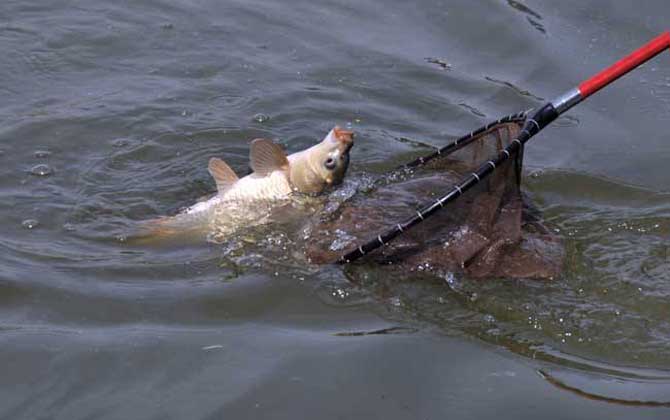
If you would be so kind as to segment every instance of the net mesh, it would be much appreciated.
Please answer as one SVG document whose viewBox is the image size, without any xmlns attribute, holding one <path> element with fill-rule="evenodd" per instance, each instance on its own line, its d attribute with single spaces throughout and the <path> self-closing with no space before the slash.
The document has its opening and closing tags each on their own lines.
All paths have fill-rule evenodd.
<svg viewBox="0 0 670 420">
<path fill-rule="evenodd" d="M 414 270 L 466 271 L 470 276 L 541 277 L 552 277 L 557 269 L 556 257 L 545 244 L 554 242 L 546 230 L 524 210 L 524 201 L 520 188 L 522 152 L 495 168 L 493 173 L 435 215 L 424 220 L 389 243 L 365 256 L 366 260 L 386 264 L 398 264 Z M 315 263 L 335 262 L 341 255 L 356 249 L 362 243 L 379 236 L 380 232 L 407 218 L 451 188 L 514 141 L 521 128 L 521 120 L 496 124 L 464 138 L 448 153 L 441 153 L 418 159 L 400 170 L 381 178 L 370 191 L 358 194 L 316 223 L 307 241 L 306 255 Z"/>
</svg>

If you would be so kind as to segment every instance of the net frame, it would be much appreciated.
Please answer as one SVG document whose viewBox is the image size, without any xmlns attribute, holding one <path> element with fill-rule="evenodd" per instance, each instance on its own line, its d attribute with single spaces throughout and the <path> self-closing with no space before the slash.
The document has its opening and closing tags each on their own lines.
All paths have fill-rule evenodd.
<svg viewBox="0 0 670 420">
<path fill-rule="evenodd" d="M 511 159 L 516 159 L 521 156 L 524 143 L 545 126 L 558 116 L 553 106 L 547 104 L 538 111 L 530 119 L 527 111 L 511 114 L 482 126 L 459 138 L 430 154 L 418 158 L 402 166 L 407 169 L 419 167 L 435 159 L 444 157 L 468 145 L 477 140 L 479 136 L 507 123 L 517 123 L 522 125 L 519 135 L 496 156 L 493 156 L 469 175 L 465 177 L 442 196 L 417 210 L 413 216 L 380 233 L 375 237 L 358 246 L 354 250 L 342 255 L 336 262 L 340 264 L 348 264 L 387 244 L 408 230 L 422 222 L 465 193 L 486 178 L 499 166 L 504 162 Z M 521 165 L 517 164 L 517 180 L 520 180 Z"/>
</svg>

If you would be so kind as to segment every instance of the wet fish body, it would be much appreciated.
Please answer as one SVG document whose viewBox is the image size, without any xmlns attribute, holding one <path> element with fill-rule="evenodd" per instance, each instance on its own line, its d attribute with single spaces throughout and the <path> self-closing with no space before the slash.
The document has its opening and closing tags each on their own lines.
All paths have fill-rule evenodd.
<svg viewBox="0 0 670 420">
<path fill-rule="evenodd" d="M 273 208 L 290 202 L 296 194 L 319 194 L 329 186 L 339 184 L 346 173 L 349 162 L 349 152 L 353 144 L 353 132 L 334 127 L 321 142 L 307 149 L 287 156 L 281 146 L 269 140 L 263 139 L 252 140 L 250 154 L 250 163 L 253 173 L 241 178 L 222 160 L 217 158 L 210 159 L 208 168 L 217 185 L 217 193 L 210 198 L 192 205 L 182 212 L 172 217 L 164 217 L 145 223 L 144 236 L 153 236 L 164 237 L 189 232 L 208 232 L 219 236 L 233 232 L 242 225 L 255 224 L 264 224 Z"/>
</svg>

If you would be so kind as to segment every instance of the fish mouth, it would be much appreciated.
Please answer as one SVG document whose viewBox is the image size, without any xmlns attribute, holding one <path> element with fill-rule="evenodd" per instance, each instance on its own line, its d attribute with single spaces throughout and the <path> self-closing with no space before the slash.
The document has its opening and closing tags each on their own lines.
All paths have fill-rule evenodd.
<svg viewBox="0 0 670 420">
<path fill-rule="evenodd" d="M 344 153 L 348 153 L 354 143 L 354 132 L 349 130 L 345 130 L 339 127 L 340 126 L 335 126 L 332 131 L 333 137 L 338 144 L 340 150 Z"/>
</svg>

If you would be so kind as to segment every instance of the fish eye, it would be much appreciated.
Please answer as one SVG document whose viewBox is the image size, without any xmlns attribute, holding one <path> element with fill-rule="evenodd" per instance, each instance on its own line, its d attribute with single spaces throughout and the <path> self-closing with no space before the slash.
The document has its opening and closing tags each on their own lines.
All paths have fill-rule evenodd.
<svg viewBox="0 0 670 420">
<path fill-rule="evenodd" d="M 328 169 L 331 170 L 335 169 L 336 165 L 336 160 L 331 157 L 330 157 L 324 162 L 324 166 Z"/>
</svg>

